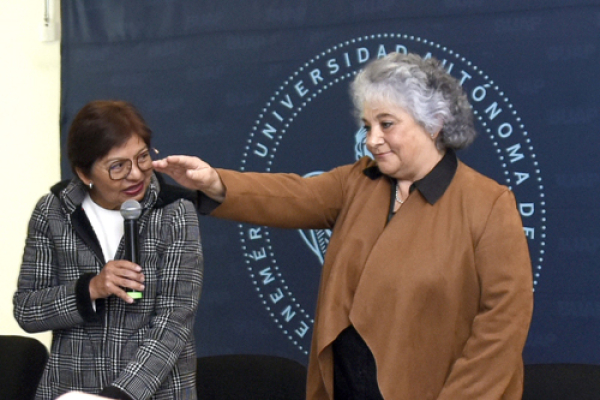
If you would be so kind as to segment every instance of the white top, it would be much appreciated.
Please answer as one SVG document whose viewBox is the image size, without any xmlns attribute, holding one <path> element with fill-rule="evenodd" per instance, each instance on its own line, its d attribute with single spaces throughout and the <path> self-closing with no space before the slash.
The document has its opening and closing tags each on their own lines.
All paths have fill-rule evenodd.
<svg viewBox="0 0 600 400">
<path fill-rule="evenodd" d="M 84 393 L 80 392 L 73 391 L 66 393 L 61 396 L 56 399 L 58 400 L 93 400 L 108 399 L 108 398 Z"/>
<path fill-rule="evenodd" d="M 113 260 L 121 240 L 124 234 L 124 219 L 121 215 L 119 210 L 110 210 L 101 207 L 94 202 L 88 193 L 82 203 L 82 207 L 88 218 L 97 237 L 103 252 L 105 262 Z"/>
</svg>

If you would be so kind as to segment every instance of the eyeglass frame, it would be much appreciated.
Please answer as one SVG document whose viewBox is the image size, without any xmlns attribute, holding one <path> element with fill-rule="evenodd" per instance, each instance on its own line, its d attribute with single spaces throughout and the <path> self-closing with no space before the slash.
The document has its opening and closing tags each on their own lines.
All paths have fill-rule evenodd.
<svg viewBox="0 0 600 400">
<path fill-rule="evenodd" d="M 119 160 L 115 160 L 108 166 L 107 171 L 110 179 L 115 181 L 122 180 L 127 178 L 131 172 L 133 168 L 133 163 L 132 159 L 123 159 Z M 156 154 L 160 153 L 156 148 L 146 149 L 136 156 L 135 159 L 137 167 L 141 172 L 146 172 L 152 169 L 152 163 L 151 150 Z M 119 178 L 114 178 L 112 174 L 113 173 L 112 169 L 115 165 L 120 163 L 124 163 L 123 169 L 127 171 L 123 177 Z M 140 167 L 140 157 L 145 157 L 143 156 L 148 156 L 149 164 L 148 168 L 144 168 Z"/>
</svg>

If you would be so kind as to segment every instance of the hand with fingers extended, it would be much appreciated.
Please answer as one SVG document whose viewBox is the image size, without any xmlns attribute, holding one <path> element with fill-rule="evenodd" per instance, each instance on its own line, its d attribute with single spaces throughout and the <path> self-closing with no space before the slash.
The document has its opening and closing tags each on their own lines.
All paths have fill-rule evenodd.
<svg viewBox="0 0 600 400">
<path fill-rule="evenodd" d="M 129 261 L 125 260 L 111 260 L 102 269 L 99 274 L 91 279 L 89 288 L 91 300 L 106 298 L 112 295 L 119 297 L 128 303 L 133 303 L 134 299 L 128 295 L 124 288 L 128 288 L 138 291 L 144 291 L 144 275 L 140 266 Z"/>
<path fill-rule="evenodd" d="M 197 157 L 189 156 L 176 155 L 153 161 L 153 166 L 156 171 L 164 173 L 172 177 L 178 183 L 187 188 L 204 192 L 207 196 L 218 202 L 222 202 L 225 197 L 226 190 L 216 170 L 207 163 Z"/>
</svg>

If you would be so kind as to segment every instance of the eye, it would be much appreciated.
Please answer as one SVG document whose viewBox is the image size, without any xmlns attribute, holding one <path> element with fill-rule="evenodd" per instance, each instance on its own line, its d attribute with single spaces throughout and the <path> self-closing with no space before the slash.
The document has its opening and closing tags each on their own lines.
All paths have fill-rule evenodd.
<svg viewBox="0 0 600 400">
<path fill-rule="evenodd" d="M 149 152 L 144 152 L 138 156 L 138 162 L 146 162 L 150 157 Z"/>
<path fill-rule="evenodd" d="M 125 163 L 120 161 L 114 163 L 109 166 L 109 170 L 112 172 L 119 172 L 123 170 L 125 165 Z"/>
<path fill-rule="evenodd" d="M 382 121 L 380 124 L 383 129 L 387 129 L 391 127 L 393 124 L 393 122 L 389 121 Z"/>
<path fill-rule="evenodd" d="M 371 126 L 370 126 L 366 124 L 365 125 L 364 123 L 363 128 L 366 132 L 369 132 L 371 130 Z"/>
</svg>

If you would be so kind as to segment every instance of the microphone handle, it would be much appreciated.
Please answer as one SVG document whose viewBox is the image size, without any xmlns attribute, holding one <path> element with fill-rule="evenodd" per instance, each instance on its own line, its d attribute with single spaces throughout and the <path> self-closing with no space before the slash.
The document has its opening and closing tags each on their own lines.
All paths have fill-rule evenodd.
<svg viewBox="0 0 600 400">
<path fill-rule="evenodd" d="M 125 242 L 125 259 L 137 264 L 138 264 L 139 253 L 138 244 L 137 221 L 138 220 L 133 219 L 129 220 L 125 220 L 124 230 Z"/>
<path fill-rule="evenodd" d="M 125 220 L 124 228 L 125 248 L 125 259 L 130 261 L 139 265 L 139 245 L 138 238 L 137 219 L 131 219 L 129 220 Z M 143 293 L 129 288 L 125 288 L 126 292 L 133 298 L 137 300 L 143 298 Z"/>
</svg>

